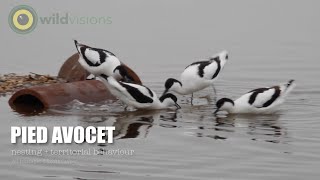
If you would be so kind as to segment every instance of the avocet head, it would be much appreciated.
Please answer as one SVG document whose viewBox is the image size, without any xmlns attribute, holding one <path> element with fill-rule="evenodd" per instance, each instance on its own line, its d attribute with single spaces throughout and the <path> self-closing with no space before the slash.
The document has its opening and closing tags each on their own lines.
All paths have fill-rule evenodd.
<svg viewBox="0 0 320 180">
<path fill-rule="evenodd" d="M 129 74 L 126 68 L 124 67 L 126 66 L 120 65 L 118 66 L 113 70 L 114 76 L 115 77 L 117 78 L 115 79 L 120 79 L 121 81 L 128 82 L 134 82 L 134 80 Z"/>
<path fill-rule="evenodd" d="M 223 98 L 219 100 L 218 100 L 216 104 L 217 108 L 215 112 L 213 113 L 215 114 L 220 111 L 225 111 L 230 112 L 234 107 L 234 101 L 228 98 Z"/>
<path fill-rule="evenodd" d="M 167 93 L 168 92 L 173 91 L 177 91 L 177 89 L 182 87 L 182 83 L 179 81 L 175 79 L 171 78 L 170 78 L 166 80 L 165 85 L 165 92 L 164 90 L 163 95 Z"/>
<path fill-rule="evenodd" d="M 225 50 L 223 50 L 223 51 L 219 53 L 212 56 L 211 59 L 213 59 L 218 58 L 219 60 L 224 62 L 228 60 L 229 56 L 228 57 L 228 52 Z"/>
<path fill-rule="evenodd" d="M 295 80 L 292 79 L 290 80 L 286 83 L 287 88 L 289 88 L 291 86 L 296 86 Z"/>
<path fill-rule="evenodd" d="M 284 97 L 288 95 L 296 86 L 295 80 L 289 80 L 288 82 L 281 85 L 280 84 L 280 89 L 282 89 L 284 91 L 283 96 Z"/>
<path fill-rule="evenodd" d="M 165 94 L 158 99 L 167 107 L 171 107 L 174 106 L 178 108 L 176 109 L 180 109 L 181 108 L 179 104 L 177 102 L 177 97 L 174 95 L 170 93 L 166 93 L 168 94 Z"/>
</svg>

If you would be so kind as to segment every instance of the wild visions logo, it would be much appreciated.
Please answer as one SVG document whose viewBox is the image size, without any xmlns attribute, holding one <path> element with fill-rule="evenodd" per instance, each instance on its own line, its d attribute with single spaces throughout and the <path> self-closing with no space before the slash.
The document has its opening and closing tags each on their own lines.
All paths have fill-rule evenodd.
<svg viewBox="0 0 320 180">
<path fill-rule="evenodd" d="M 94 24 L 111 24 L 112 22 L 111 17 L 92 17 L 82 16 L 80 17 L 76 16 L 72 16 L 68 13 L 63 14 L 65 15 L 58 14 L 60 13 L 56 13 L 51 16 L 45 17 L 39 17 L 41 24 Z"/>
<path fill-rule="evenodd" d="M 100 25 L 107 25 L 112 24 L 112 18 L 109 16 L 99 16 L 101 17 L 93 16 L 73 16 L 69 13 L 53 13 L 49 16 L 38 16 L 36 12 L 32 7 L 25 5 L 20 5 L 13 8 L 9 14 L 8 21 L 9 25 L 14 32 L 21 34 L 26 34 L 32 32 L 36 27 L 39 22 L 44 25 Z"/>
</svg>

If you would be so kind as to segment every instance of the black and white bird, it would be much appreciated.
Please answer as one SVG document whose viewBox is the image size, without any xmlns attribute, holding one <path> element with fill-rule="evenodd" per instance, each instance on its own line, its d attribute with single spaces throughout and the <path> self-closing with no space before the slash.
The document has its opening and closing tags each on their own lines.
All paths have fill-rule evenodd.
<svg viewBox="0 0 320 180">
<path fill-rule="evenodd" d="M 193 93 L 201 90 L 213 85 L 213 83 L 217 78 L 224 67 L 228 59 L 228 54 L 225 50 L 213 56 L 208 60 L 195 62 L 187 66 L 180 76 L 181 81 L 171 78 L 167 79 L 165 83 L 165 89 L 164 94 L 172 91 L 182 95 L 192 94 L 193 98 Z"/>
<path fill-rule="evenodd" d="M 105 74 L 108 76 L 112 76 L 116 79 L 119 80 L 123 80 L 127 82 L 129 82 L 133 81 L 133 78 L 129 75 L 119 59 L 112 52 L 102 49 L 92 47 L 82 44 L 78 43 L 77 40 L 74 40 L 75 45 L 80 56 L 79 61 L 82 67 L 95 76 L 95 77 L 100 75 L 101 74 Z"/>
<path fill-rule="evenodd" d="M 108 76 L 104 74 L 100 75 L 102 81 L 107 87 L 114 96 L 115 96 L 127 105 L 133 107 L 137 109 L 163 109 L 170 108 L 175 106 L 178 109 L 182 108 L 178 105 L 177 101 L 177 97 L 171 93 L 165 94 L 159 98 L 157 96 L 154 92 L 147 87 L 142 85 L 135 84 L 118 81 L 111 76 Z"/>
<path fill-rule="evenodd" d="M 296 85 L 292 79 L 288 83 L 282 84 L 277 86 L 262 88 L 255 89 L 245 94 L 236 100 L 234 101 L 227 98 L 223 98 L 217 101 L 216 105 L 217 107 L 216 113 L 220 111 L 226 111 L 231 114 L 271 114 L 276 112 L 278 107 L 284 102 L 287 96 L 293 89 Z"/>
</svg>

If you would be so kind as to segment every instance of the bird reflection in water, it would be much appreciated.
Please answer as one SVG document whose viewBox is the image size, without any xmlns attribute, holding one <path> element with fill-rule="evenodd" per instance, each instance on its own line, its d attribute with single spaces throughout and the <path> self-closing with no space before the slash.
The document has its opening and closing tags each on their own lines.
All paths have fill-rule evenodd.
<svg viewBox="0 0 320 180">
<path fill-rule="evenodd" d="M 286 129 L 281 124 L 279 120 L 281 115 L 277 114 L 269 115 L 247 115 L 245 114 L 221 116 L 216 117 L 211 114 L 183 113 L 174 111 L 170 112 L 156 111 L 130 111 L 111 115 L 113 116 L 82 116 L 81 122 L 86 124 L 81 126 L 88 126 L 94 124 L 94 126 L 115 126 L 114 137 L 115 141 L 123 139 L 136 138 L 146 138 L 152 126 L 155 124 L 165 128 L 181 128 L 185 129 L 185 134 L 198 137 L 209 138 L 216 140 L 226 140 L 232 138 L 248 138 L 248 134 L 251 141 L 261 141 L 275 143 L 287 143 L 288 139 Z M 102 144 L 98 146 L 105 146 L 108 144 Z"/>
<path fill-rule="evenodd" d="M 160 119 L 158 120 L 162 120 L 159 122 L 159 126 L 167 128 L 176 128 L 178 127 L 176 121 L 177 123 L 177 112 L 172 112 L 174 113 L 168 113 L 162 114 L 160 115 Z"/>
<path fill-rule="evenodd" d="M 148 136 L 149 130 L 152 126 L 155 118 L 155 115 L 153 111 L 133 111 L 135 112 L 131 112 L 125 113 L 117 118 L 113 126 L 115 126 L 114 137 L 116 139 L 120 139 L 135 138 L 142 137 L 144 138 Z"/>
<path fill-rule="evenodd" d="M 114 140 L 124 139 L 131 138 L 137 138 L 141 137 L 145 138 L 153 124 L 154 120 L 154 112 L 150 111 L 135 111 L 133 112 L 128 112 L 120 114 L 116 116 L 112 116 L 108 117 L 104 116 L 82 116 L 80 120 L 79 121 L 81 122 L 81 126 L 85 127 L 94 125 L 95 126 L 114 126 L 115 128 L 114 133 L 113 131 Z M 105 146 L 105 144 L 103 145 L 98 145 L 101 146 Z"/>
<path fill-rule="evenodd" d="M 201 131 L 199 131 L 194 134 L 198 137 L 204 137 L 211 138 L 217 140 L 225 140 L 228 138 L 224 135 L 227 134 L 224 132 L 233 132 L 233 130 L 229 130 L 225 127 L 229 127 L 229 123 L 223 122 L 219 122 L 216 118 L 216 122 L 214 123 L 212 123 L 212 119 L 207 119 L 207 116 L 201 115 L 198 121 L 204 123 L 204 125 L 198 126 L 197 129 Z M 210 122 L 208 122 L 206 124 L 206 120 Z M 213 130 L 215 131 L 212 131 Z"/>
<path fill-rule="evenodd" d="M 266 142 L 277 143 L 286 143 L 285 139 L 287 134 L 286 129 L 282 127 L 279 121 L 279 119 L 281 115 L 277 114 L 267 115 L 252 115 L 243 114 L 239 115 L 229 115 L 225 117 L 218 117 L 216 118 L 216 122 L 217 130 L 221 127 L 233 126 L 234 127 L 233 131 L 235 131 L 237 127 L 241 127 L 241 129 L 246 128 L 246 134 L 250 135 L 251 140 L 256 141 L 262 140 Z"/>
</svg>

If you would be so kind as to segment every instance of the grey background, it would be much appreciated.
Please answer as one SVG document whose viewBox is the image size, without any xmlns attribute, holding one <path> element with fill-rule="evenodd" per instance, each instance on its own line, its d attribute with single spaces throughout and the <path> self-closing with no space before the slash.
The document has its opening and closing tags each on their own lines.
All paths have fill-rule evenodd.
<svg viewBox="0 0 320 180">
<path fill-rule="evenodd" d="M 0 14 L 2 27 L 0 44 L 2 53 L 0 73 L 12 72 L 25 73 L 31 71 L 42 73 L 56 74 L 59 68 L 66 58 L 76 51 L 72 40 L 76 39 L 87 44 L 108 49 L 112 51 L 128 64 L 134 67 L 139 72 L 145 70 L 144 65 L 148 66 L 175 61 L 191 61 L 198 58 L 204 58 L 223 49 L 229 50 L 232 58 L 237 59 L 242 56 L 266 56 L 277 53 L 289 44 L 306 47 L 319 44 L 319 1 L 294 1 L 290 0 L 274 1 L 260 1 L 252 0 L 230 1 L 195 0 L 173 1 L 169 0 L 159 1 L 140 0 L 136 1 L 55 1 L 2 1 Z M 74 16 L 112 16 L 112 25 L 45 25 L 40 23 L 32 33 L 25 35 L 17 34 L 10 29 L 7 22 L 8 15 L 13 6 L 25 4 L 34 8 L 39 16 L 50 16 L 54 13 L 58 12 L 62 14 L 67 12 Z M 319 63 L 314 57 L 312 49 L 307 49 L 302 53 L 306 56 L 302 60 L 311 63 Z M 296 56 L 303 52 L 287 52 L 287 56 Z"/>
</svg>

